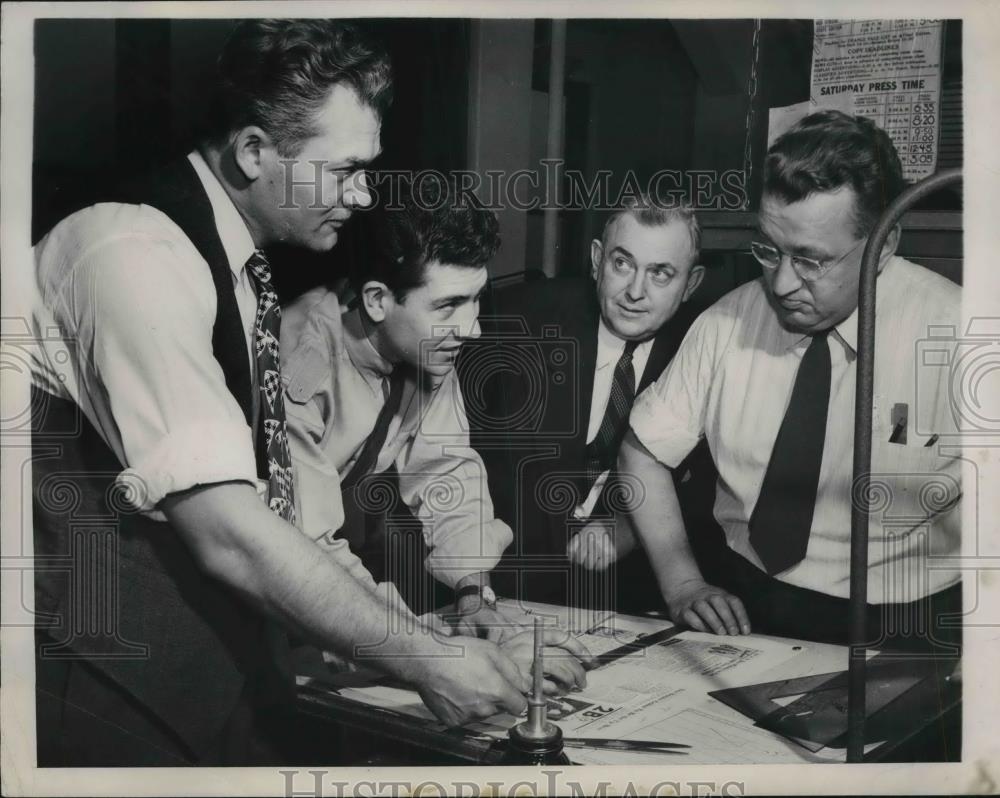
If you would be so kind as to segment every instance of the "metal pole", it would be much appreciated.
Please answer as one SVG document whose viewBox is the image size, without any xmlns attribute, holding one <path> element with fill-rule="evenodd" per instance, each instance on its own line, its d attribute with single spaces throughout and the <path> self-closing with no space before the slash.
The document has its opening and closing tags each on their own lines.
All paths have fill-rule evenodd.
<svg viewBox="0 0 1000 798">
<path fill-rule="evenodd" d="M 870 235 L 862 259 L 859 286 L 857 384 L 856 391 L 851 538 L 848 699 L 847 763 L 863 762 L 865 732 L 867 631 L 866 627 L 870 480 L 873 404 L 876 280 L 879 257 L 887 237 L 906 211 L 924 197 L 948 185 L 962 180 L 961 169 L 948 169 L 932 175 L 904 191 L 887 209 Z"/>
<path fill-rule="evenodd" d="M 553 19 L 552 24 L 549 77 L 548 110 L 548 122 L 546 158 L 550 160 L 561 160 L 564 152 L 564 140 L 563 129 L 566 39 L 566 20 Z M 542 268 L 547 277 L 556 277 L 557 267 L 558 223 L 558 209 L 554 207 L 546 207 L 543 211 L 544 228 L 543 235 Z M 553 205 L 548 200 L 557 196 L 559 186 L 548 185 L 548 180 L 552 179 L 553 173 L 546 167 L 546 184 L 545 188 L 546 206 Z"/>
</svg>

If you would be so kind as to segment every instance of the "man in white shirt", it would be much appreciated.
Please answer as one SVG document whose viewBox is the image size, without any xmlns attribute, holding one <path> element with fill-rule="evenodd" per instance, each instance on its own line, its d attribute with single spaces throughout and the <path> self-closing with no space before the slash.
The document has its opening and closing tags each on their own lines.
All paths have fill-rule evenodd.
<svg viewBox="0 0 1000 798">
<path fill-rule="evenodd" d="M 838 642 L 847 640 L 851 496 L 857 344 L 857 295 L 863 246 L 885 206 L 903 189 L 900 161 L 889 137 L 869 120 L 826 110 L 809 116 L 776 141 L 765 160 L 762 198 L 753 253 L 763 266 L 763 277 L 731 292 L 696 319 L 668 370 L 636 401 L 620 460 L 621 469 L 646 485 L 644 501 L 631 503 L 633 521 L 652 562 L 672 618 L 699 630 L 733 634 L 759 631 Z M 941 619 L 961 612 L 959 572 L 934 561 L 959 552 L 959 460 L 936 446 L 937 433 L 951 429 L 946 370 L 919 367 L 919 344 L 939 325 L 958 326 L 960 289 L 948 280 L 896 256 L 899 227 L 885 241 L 878 265 L 872 474 L 874 489 L 886 495 L 871 512 L 868 586 L 871 644 L 937 644 L 955 637 L 955 625 Z M 692 557 L 669 473 L 704 437 L 719 474 L 713 512 L 729 546 L 708 582 Z"/>
<path fill-rule="evenodd" d="M 250 764 L 275 760 L 262 710 L 267 693 L 288 700 L 292 687 L 281 665 L 282 634 L 264 623 L 268 618 L 316 645 L 352 657 L 360 646 L 382 642 L 396 614 L 297 528 L 278 361 L 279 308 L 262 248 L 281 242 L 320 252 L 331 249 L 352 211 L 370 204 L 365 167 L 379 154 L 381 117 L 390 99 L 389 59 L 349 24 L 319 20 L 250 20 L 237 25 L 220 56 L 215 129 L 192 154 L 150 183 L 62 220 L 36 247 L 38 297 L 32 319 L 44 348 L 35 367 L 35 518 L 39 655 L 37 659 L 39 763 L 46 765 Z M 403 634 L 384 639 L 373 664 L 414 685 L 430 708 L 447 724 L 524 708 L 529 681 L 514 661 L 487 640 L 462 640 L 463 655 L 432 634 Z M 80 523 L 100 538 L 115 570 L 95 578 Z M 95 634 L 84 618 L 111 617 L 111 626 Z M 80 564 L 70 571 L 46 567 L 69 556 Z M 107 607 L 81 603 L 80 595 L 107 598 Z M 59 434 L 69 420 L 76 435 Z"/>
<path fill-rule="evenodd" d="M 489 335 L 476 344 L 462 365 L 467 403 L 475 408 L 472 439 L 488 465 L 491 490 L 502 515 L 516 531 L 516 538 L 496 572 L 496 582 L 512 596 L 578 606 L 612 606 L 635 611 L 656 597 L 655 583 L 641 550 L 629 557 L 636 544 L 625 517 L 614 512 L 631 486 L 618 482 L 613 468 L 633 397 L 656 379 L 677 348 L 691 318 L 683 304 L 699 286 L 704 270 L 696 263 L 701 235 L 694 212 L 684 206 L 668 207 L 641 196 L 610 215 L 600 236 L 591 243 L 591 277 L 531 281 L 495 292 L 489 314 Z"/>
</svg>

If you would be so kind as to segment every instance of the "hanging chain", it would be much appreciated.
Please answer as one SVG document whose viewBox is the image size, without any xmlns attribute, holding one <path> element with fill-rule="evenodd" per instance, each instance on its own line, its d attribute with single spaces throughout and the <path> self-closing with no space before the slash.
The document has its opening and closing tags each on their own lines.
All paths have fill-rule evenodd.
<svg viewBox="0 0 1000 798">
<path fill-rule="evenodd" d="M 758 88 L 758 76 L 761 21 L 759 18 L 754 20 L 750 74 L 747 83 L 747 105 L 743 167 L 744 179 L 744 196 L 743 211 L 749 210 L 750 200 L 749 196 L 752 171 L 752 141 L 754 126 L 755 107 Z"/>
</svg>

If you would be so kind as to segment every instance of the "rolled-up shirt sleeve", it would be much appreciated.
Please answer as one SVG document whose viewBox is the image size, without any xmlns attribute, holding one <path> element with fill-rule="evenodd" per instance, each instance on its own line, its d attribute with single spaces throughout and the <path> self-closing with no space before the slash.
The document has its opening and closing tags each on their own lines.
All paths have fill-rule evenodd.
<svg viewBox="0 0 1000 798">
<path fill-rule="evenodd" d="M 452 587 L 464 576 L 492 570 L 513 538 L 510 526 L 495 517 L 487 482 L 486 469 L 480 457 L 470 445 L 464 403 L 456 374 L 452 370 L 433 394 L 418 431 L 403 448 L 396 460 L 402 499 L 422 523 L 425 542 L 430 551 L 425 561 L 426 568 L 436 579 Z"/>
<path fill-rule="evenodd" d="M 630 416 L 630 425 L 638 440 L 662 463 L 671 468 L 676 468 L 694 448 L 704 434 L 713 376 L 718 358 L 717 345 L 719 334 L 711 312 L 707 311 L 692 324 L 675 356 L 657 380 L 636 398 Z"/>
<path fill-rule="evenodd" d="M 157 236 L 154 227 L 136 216 L 136 228 L 126 235 L 107 236 L 95 241 L 77 235 L 79 247 L 44 247 L 39 253 L 44 299 L 63 333 L 75 340 L 79 378 L 90 417 L 126 468 L 118 477 L 128 501 L 139 510 L 151 512 L 166 495 L 199 485 L 231 481 L 258 483 L 251 432 L 241 409 L 227 387 L 221 367 L 213 355 L 212 334 L 216 311 L 216 294 L 209 269 L 190 243 Z M 87 224 L 86 212 L 59 234 L 72 235 L 74 224 Z M 44 282 L 47 273 L 60 275 L 58 282 Z M 135 213 L 137 209 L 122 205 L 119 214 Z M 64 259 L 60 264 L 45 263 L 48 256 Z M 115 212 L 96 205 L 96 212 Z"/>
</svg>

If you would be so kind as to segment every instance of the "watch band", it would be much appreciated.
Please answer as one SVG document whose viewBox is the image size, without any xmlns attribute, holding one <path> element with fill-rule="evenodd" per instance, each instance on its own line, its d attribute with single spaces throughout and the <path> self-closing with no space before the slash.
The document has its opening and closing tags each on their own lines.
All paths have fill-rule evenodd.
<svg viewBox="0 0 1000 798">
<path fill-rule="evenodd" d="M 489 586 L 473 585 L 464 586 L 456 591 L 456 602 L 465 597 L 474 595 L 480 596 L 485 604 L 489 607 L 493 608 L 496 604 L 496 595 Z"/>
<path fill-rule="evenodd" d="M 467 585 L 455 591 L 456 600 L 473 595 L 481 595 L 481 586 L 477 585 Z"/>
</svg>

